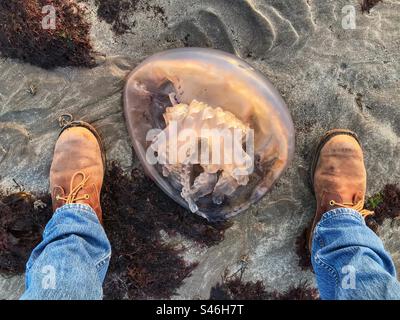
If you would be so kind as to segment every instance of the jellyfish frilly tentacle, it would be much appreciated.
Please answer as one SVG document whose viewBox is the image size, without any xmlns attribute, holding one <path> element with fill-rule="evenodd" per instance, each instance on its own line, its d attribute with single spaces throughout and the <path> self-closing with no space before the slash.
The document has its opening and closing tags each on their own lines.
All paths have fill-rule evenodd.
<svg viewBox="0 0 400 320">
<path fill-rule="evenodd" d="M 137 67 L 128 77 L 124 93 L 124 110 L 128 129 L 136 152 L 146 172 L 169 196 L 182 205 L 192 209 L 197 208 L 196 213 L 212 221 L 225 219 L 233 216 L 246 209 L 267 193 L 292 160 L 294 149 L 294 132 L 292 120 L 284 102 L 278 93 L 264 77 L 245 62 L 232 55 L 212 49 L 187 48 L 170 50 L 150 57 Z M 157 163 L 150 165 L 146 159 L 146 152 L 153 142 L 147 135 L 151 129 L 167 130 L 168 112 L 178 112 L 175 108 L 185 106 L 194 108 L 193 101 L 198 102 L 204 109 L 211 108 L 221 110 L 219 117 L 224 119 L 224 127 L 233 127 L 227 123 L 234 122 L 240 127 L 251 128 L 254 133 L 254 169 L 248 177 L 248 183 L 240 185 L 220 196 L 217 202 L 216 195 L 208 192 L 213 188 L 202 188 L 193 199 L 195 206 L 191 206 L 181 193 L 186 189 L 176 179 L 177 172 L 169 176 L 165 174 L 168 169 Z M 206 174 L 210 171 L 197 172 L 197 182 L 195 186 L 193 177 L 187 181 L 189 188 L 199 187 L 199 183 L 217 183 L 220 178 L 222 188 L 231 188 L 232 184 L 224 184 L 223 178 L 229 178 L 220 171 L 217 178 Z M 191 117 L 186 126 L 197 127 L 204 117 Z M 194 169 L 186 166 L 185 170 Z M 218 122 L 220 128 L 222 122 Z"/>
</svg>

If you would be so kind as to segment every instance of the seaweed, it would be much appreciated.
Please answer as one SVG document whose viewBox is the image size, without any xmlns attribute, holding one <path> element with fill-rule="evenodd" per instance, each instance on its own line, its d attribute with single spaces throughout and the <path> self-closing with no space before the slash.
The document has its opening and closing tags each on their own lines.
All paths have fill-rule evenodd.
<svg viewBox="0 0 400 320">
<path fill-rule="evenodd" d="M 66 0 L 0 0 L 0 51 L 2 56 L 10 58 L 15 58 L 34 65 L 47 69 L 58 67 L 72 66 L 79 67 L 91 67 L 95 66 L 94 54 L 89 36 L 90 24 L 84 20 L 84 10 L 74 2 Z M 51 5 L 55 8 L 56 18 L 55 29 L 44 29 L 42 25 L 42 21 L 45 16 L 42 12 L 42 8 L 47 5 Z"/>
<path fill-rule="evenodd" d="M 51 200 L 50 195 L 41 195 L 35 196 L 23 191 L 7 195 L 0 196 L 0 273 L 7 275 L 22 274 L 25 270 L 25 265 L 33 248 L 40 242 L 42 233 L 45 225 L 52 215 Z"/>
<path fill-rule="evenodd" d="M 296 238 L 295 247 L 295 251 L 299 258 L 298 262 L 298 266 L 304 271 L 305 270 L 312 270 L 311 257 L 310 252 L 308 248 L 308 243 L 307 239 L 308 233 L 309 228 L 307 228 L 303 230 L 303 232 Z"/>
<path fill-rule="evenodd" d="M 140 169 L 134 169 L 130 176 L 123 174 L 122 170 L 113 162 L 110 167 L 106 175 L 102 198 L 102 205 L 104 214 L 104 225 L 113 247 L 113 251 L 109 271 L 104 288 L 106 298 L 114 298 L 144 299 L 149 297 L 154 298 L 169 298 L 196 266 L 196 263 L 187 264 L 181 257 L 184 249 L 179 249 L 165 243 L 162 239 L 160 232 L 164 231 L 171 236 L 181 234 L 203 246 L 209 246 L 219 243 L 223 238 L 224 230 L 231 225 L 224 223 L 210 225 L 203 219 L 194 215 L 180 206 L 163 193 Z"/>
<path fill-rule="evenodd" d="M 136 21 L 131 22 L 132 25 L 129 25 L 132 14 L 138 10 L 142 10 L 143 12 L 152 13 L 152 18 L 158 17 L 162 21 L 165 26 L 167 26 L 167 21 L 168 19 L 165 14 L 165 10 L 161 7 L 157 5 L 153 5 L 146 1 L 145 4 L 140 4 L 140 0 L 96 0 L 95 3 L 97 6 L 97 15 L 101 21 L 102 20 L 111 25 L 113 32 L 117 35 L 121 35 L 131 31 L 132 27 L 136 26 Z"/>
<path fill-rule="evenodd" d="M 374 215 L 367 217 L 366 220 L 367 225 L 375 232 L 377 233 L 379 226 L 383 224 L 386 219 L 397 219 L 400 215 L 400 189 L 397 185 L 393 184 L 388 184 L 384 186 L 382 191 L 378 193 L 367 199 L 366 204 L 366 208 L 374 211 Z"/>
<path fill-rule="evenodd" d="M 361 8 L 362 12 L 363 13 L 367 12 L 369 14 L 371 9 L 375 6 L 380 2 L 382 2 L 382 0 L 362 0 L 361 4 Z"/>
<path fill-rule="evenodd" d="M 121 35 L 127 32 L 131 28 L 128 24 L 128 20 L 130 16 L 130 10 L 136 10 L 137 6 L 139 0 L 96 0 L 95 3 L 97 6 L 97 15 L 99 19 L 104 21 L 112 26 L 113 32 L 117 35 Z"/>
<path fill-rule="evenodd" d="M 384 199 L 383 198 L 383 194 L 380 192 L 377 193 L 367 199 L 366 204 L 366 208 L 368 208 L 370 210 L 375 210 L 379 205 L 383 203 Z"/>
<path fill-rule="evenodd" d="M 211 290 L 210 295 L 210 300 L 317 300 L 319 297 L 317 289 L 310 287 L 307 281 L 302 281 L 296 286 L 292 286 L 284 292 L 280 294 L 277 290 L 268 291 L 265 285 L 261 280 L 244 282 L 242 279 L 242 275 L 235 274 L 232 276 L 227 276 L 228 271 L 226 270 L 221 283 L 217 283 Z"/>
</svg>

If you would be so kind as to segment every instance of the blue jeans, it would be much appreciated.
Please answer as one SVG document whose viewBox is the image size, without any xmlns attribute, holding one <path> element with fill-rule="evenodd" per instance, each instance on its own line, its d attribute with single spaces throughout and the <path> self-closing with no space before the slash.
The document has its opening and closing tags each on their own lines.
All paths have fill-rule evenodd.
<svg viewBox="0 0 400 320">
<path fill-rule="evenodd" d="M 382 242 L 373 231 L 367 227 L 362 217 L 358 212 L 351 209 L 339 208 L 330 211 L 324 214 L 321 220 L 315 228 L 312 247 L 312 262 L 317 281 L 321 299 L 400 299 L 400 284 L 397 279 L 395 267 L 390 256 L 385 250 Z"/>
<path fill-rule="evenodd" d="M 26 290 L 20 299 L 24 300 L 47 299 L 53 300 L 86 299 L 98 300 L 103 298 L 102 286 L 109 264 L 111 253 L 111 247 L 104 230 L 95 213 L 89 206 L 82 204 L 67 204 L 57 210 L 45 228 L 42 241 L 33 251 L 27 263 L 26 270 Z"/>
<path fill-rule="evenodd" d="M 43 236 L 43 241 L 34 249 L 27 264 L 26 277 L 26 291 L 20 299 L 102 299 L 102 285 L 108 268 L 111 252 L 111 247 L 106 235 L 93 210 L 88 206 L 80 204 L 70 204 L 58 209 L 46 227 Z M 312 255 L 312 263 L 315 271 L 321 299 L 400 299 L 400 285 L 396 278 L 395 267 L 389 255 L 384 249 L 382 242 L 367 226 L 359 213 L 350 209 L 336 209 L 325 213 L 314 232 Z"/>
</svg>

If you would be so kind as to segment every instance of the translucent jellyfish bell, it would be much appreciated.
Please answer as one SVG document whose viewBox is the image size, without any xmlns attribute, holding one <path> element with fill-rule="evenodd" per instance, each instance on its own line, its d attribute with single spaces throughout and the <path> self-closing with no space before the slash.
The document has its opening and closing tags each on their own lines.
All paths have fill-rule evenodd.
<svg viewBox="0 0 400 320">
<path fill-rule="evenodd" d="M 294 130 L 291 117 L 284 102 L 278 93 L 267 79 L 245 62 L 230 54 L 210 49 L 186 48 L 166 51 L 152 56 L 139 65 L 128 77 L 124 93 L 124 110 L 128 129 L 136 152 L 148 175 L 176 202 L 211 221 L 222 220 L 233 216 L 246 209 L 266 194 L 291 161 L 294 153 Z M 224 143 L 227 139 L 221 144 L 222 154 L 231 152 L 245 156 L 245 160 L 251 159 L 252 165 L 244 175 L 240 175 L 240 170 L 245 162 L 235 161 L 216 164 L 205 163 L 199 156 L 194 160 L 195 151 L 186 152 L 187 159 L 178 159 L 173 163 L 158 161 L 149 161 L 149 154 L 153 154 L 159 161 L 162 154 L 166 159 L 171 154 L 172 146 L 181 147 L 183 143 L 174 141 L 170 133 L 161 138 L 162 134 L 170 131 L 174 123 L 178 134 L 189 128 L 194 133 L 189 135 L 198 142 L 205 139 L 201 128 L 221 128 L 229 133 L 239 129 L 247 138 L 235 144 Z"/>
</svg>

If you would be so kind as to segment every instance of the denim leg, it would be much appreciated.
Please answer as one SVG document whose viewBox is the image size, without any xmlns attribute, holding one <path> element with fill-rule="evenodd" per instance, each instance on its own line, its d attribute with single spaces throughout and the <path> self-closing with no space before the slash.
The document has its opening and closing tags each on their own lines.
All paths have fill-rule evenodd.
<svg viewBox="0 0 400 320">
<path fill-rule="evenodd" d="M 24 300 L 45 299 L 55 300 L 102 299 L 103 295 L 102 285 L 107 271 L 111 254 L 111 247 L 104 230 L 95 213 L 89 206 L 82 204 L 68 204 L 56 210 L 56 211 L 44 230 L 42 242 L 34 249 L 27 263 L 26 272 L 26 290 L 20 299 Z"/>
<path fill-rule="evenodd" d="M 400 285 L 396 277 L 396 271 L 391 257 L 385 250 L 382 242 L 374 232 L 367 227 L 363 218 L 358 212 L 351 209 L 339 208 L 325 213 L 315 229 L 313 238 L 312 253 L 312 263 L 315 272 L 321 299 L 400 299 Z"/>
</svg>

